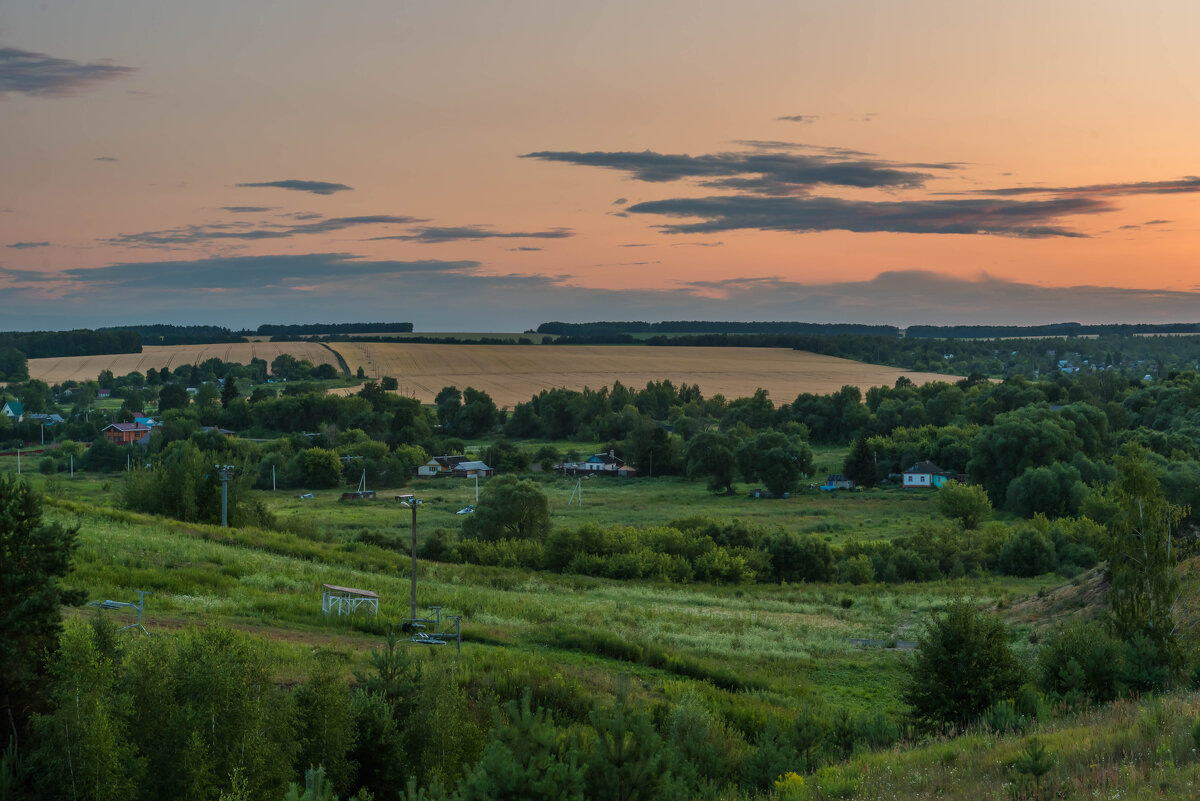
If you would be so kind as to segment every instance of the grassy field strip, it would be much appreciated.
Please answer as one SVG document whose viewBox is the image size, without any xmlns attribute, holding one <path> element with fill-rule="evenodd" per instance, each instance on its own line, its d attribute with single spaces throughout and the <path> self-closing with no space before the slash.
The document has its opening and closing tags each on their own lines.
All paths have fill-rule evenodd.
<svg viewBox="0 0 1200 801">
<path fill-rule="evenodd" d="M 393 376 L 399 381 L 402 393 L 430 403 L 442 386 L 471 386 L 488 392 L 501 407 L 526 401 L 542 389 L 564 387 L 578 390 L 612 385 L 616 380 L 638 388 L 651 381 L 669 379 L 677 384 L 698 384 L 706 397 L 720 393 L 731 399 L 747 395 L 750 387 L 765 387 L 777 402 L 789 401 L 802 392 L 830 393 L 847 384 L 864 388 L 892 383 L 903 374 L 917 383 L 953 378 L 784 349 L 616 346 L 440 345 L 396 343 L 330 343 L 343 355 L 353 372 L 361 365 L 370 377 Z"/>
</svg>

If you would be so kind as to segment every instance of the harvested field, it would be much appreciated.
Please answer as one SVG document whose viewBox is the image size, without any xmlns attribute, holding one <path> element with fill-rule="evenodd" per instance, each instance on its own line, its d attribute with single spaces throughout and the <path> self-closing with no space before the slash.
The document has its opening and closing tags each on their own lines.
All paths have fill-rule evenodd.
<svg viewBox="0 0 1200 801">
<path fill-rule="evenodd" d="M 224 361 L 247 364 L 254 358 L 263 359 L 269 363 L 282 353 L 289 353 L 299 359 L 307 359 L 315 365 L 329 363 L 340 370 L 335 354 L 323 345 L 303 342 L 287 343 L 252 342 L 227 344 L 163 346 L 144 346 L 142 353 L 31 359 L 28 366 L 30 376 L 53 385 L 68 380 L 82 381 L 95 380 L 101 371 L 106 369 L 118 376 L 134 371 L 145 373 L 148 369 L 174 368 L 186 364 L 197 364 L 212 358 L 218 358 Z"/>
<path fill-rule="evenodd" d="M 573 389 L 609 387 L 616 381 L 641 389 L 647 382 L 668 379 L 677 384 L 697 384 L 706 397 L 721 393 L 729 399 L 751 395 L 758 387 L 766 388 L 776 403 L 791 402 L 799 393 L 831 393 L 848 384 L 865 388 L 892 384 L 903 374 L 918 384 L 936 380 L 953 381 L 954 377 L 861 363 L 850 360 L 785 349 L 751 348 L 608 346 L 443 345 L 390 343 L 330 343 L 344 358 L 353 374 L 360 365 L 371 378 L 396 377 L 402 393 L 430 403 L 444 386 L 471 387 L 486 391 L 501 408 L 526 401 L 543 389 L 558 387 Z"/>
</svg>

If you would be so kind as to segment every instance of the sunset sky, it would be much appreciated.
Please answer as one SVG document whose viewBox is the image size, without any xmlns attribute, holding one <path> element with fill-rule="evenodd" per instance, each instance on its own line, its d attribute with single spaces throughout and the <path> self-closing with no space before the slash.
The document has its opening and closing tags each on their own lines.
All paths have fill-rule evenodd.
<svg viewBox="0 0 1200 801">
<path fill-rule="evenodd" d="M 0 0 L 0 330 L 150 323 L 205 323 L 242 327 L 263 323 L 409 321 L 424 331 L 520 331 L 550 320 L 782 320 L 919 324 L 1200 321 L 1200 4 L 1192 2 L 1014 1 L 806 2 L 509 2 L 372 0 L 31 2 Z"/>
</svg>

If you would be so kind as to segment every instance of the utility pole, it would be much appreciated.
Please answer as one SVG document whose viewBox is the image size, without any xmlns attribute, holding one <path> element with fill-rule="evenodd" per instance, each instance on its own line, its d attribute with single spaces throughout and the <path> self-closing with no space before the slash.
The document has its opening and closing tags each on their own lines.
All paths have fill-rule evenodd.
<svg viewBox="0 0 1200 801">
<path fill-rule="evenodd" d="M 401 503 L 402 505 L 410 507 L 412 512 L 411 531 L 411 576 L 410 589 L 411 593 L 410 606 L 410 619 L 416 621 L 417 599 L 417 508 L 423 502 L 415 497 Z"/>
<path fill-rule="evenodd" d="M 228 515 L 227 511 L 228 501 L 228 482 L 233 478 L 236 467 L 232 465 L 216 465 L 219 479 L 222 484 L 222 505 L 221 509 L 222 523 L 222 527 L 228 527 Z"/>
</svg>

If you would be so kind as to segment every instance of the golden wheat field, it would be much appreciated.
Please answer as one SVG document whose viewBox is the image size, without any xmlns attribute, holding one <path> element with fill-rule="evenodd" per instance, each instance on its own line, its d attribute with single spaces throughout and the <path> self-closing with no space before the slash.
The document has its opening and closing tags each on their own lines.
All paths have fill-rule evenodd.
<svg viewBox="0 0 1200 801">
<path fill-rule="evenodd" d="M 893 385 L 902 374 L 917 383 L 954 379 L 948 376 L 910 371 L 787 349 L 617 346 L 445 345 L 392 343 L 331 343 L 354 373 L 360 365 L 371 378 L 396 377 L 401 393 L 431 403 L 439 390 L 448 385 L 485 390 L 501 408 L 526 401 L 541 390 L 556 387 L 573 389 L 609 387 L 617 380 L 630 387 L 643 388 L 647 382 L 668 379 L 677 384 L 697 384 L 706 397 L 721 393 L 730 399 L 750 395 L 759 387 L 767 389 L 776 403 L 789 402 L 802 392 L 825 394 L 851 384 L 865 389 L 877 385 Z"/>
<path fill-rule="evenodd" d="M 301 342 L 285 343 L 252 342 L 227 344 L 160 346 L 144 346 L 142 353 L 31 359 L 28 364 L 29 375 L 53 385 L 67 380 L 84 381 L 96 379 L 102 370 L 108 369 L 115 375 L 124 375 L 134 371 L 145 373 L 148 369 L 175 368 L 184 364 L 197 364 L 212 358 L 218 358 L 224 361 L 248 364 L 252 358 L 263 359 L 269 363 L 281 353 L 288 353 L 299 359 L 306 359 L 314 364 L 329 363 L 340 369 L 335 354 L 321 344 Z"/>
</svg>

